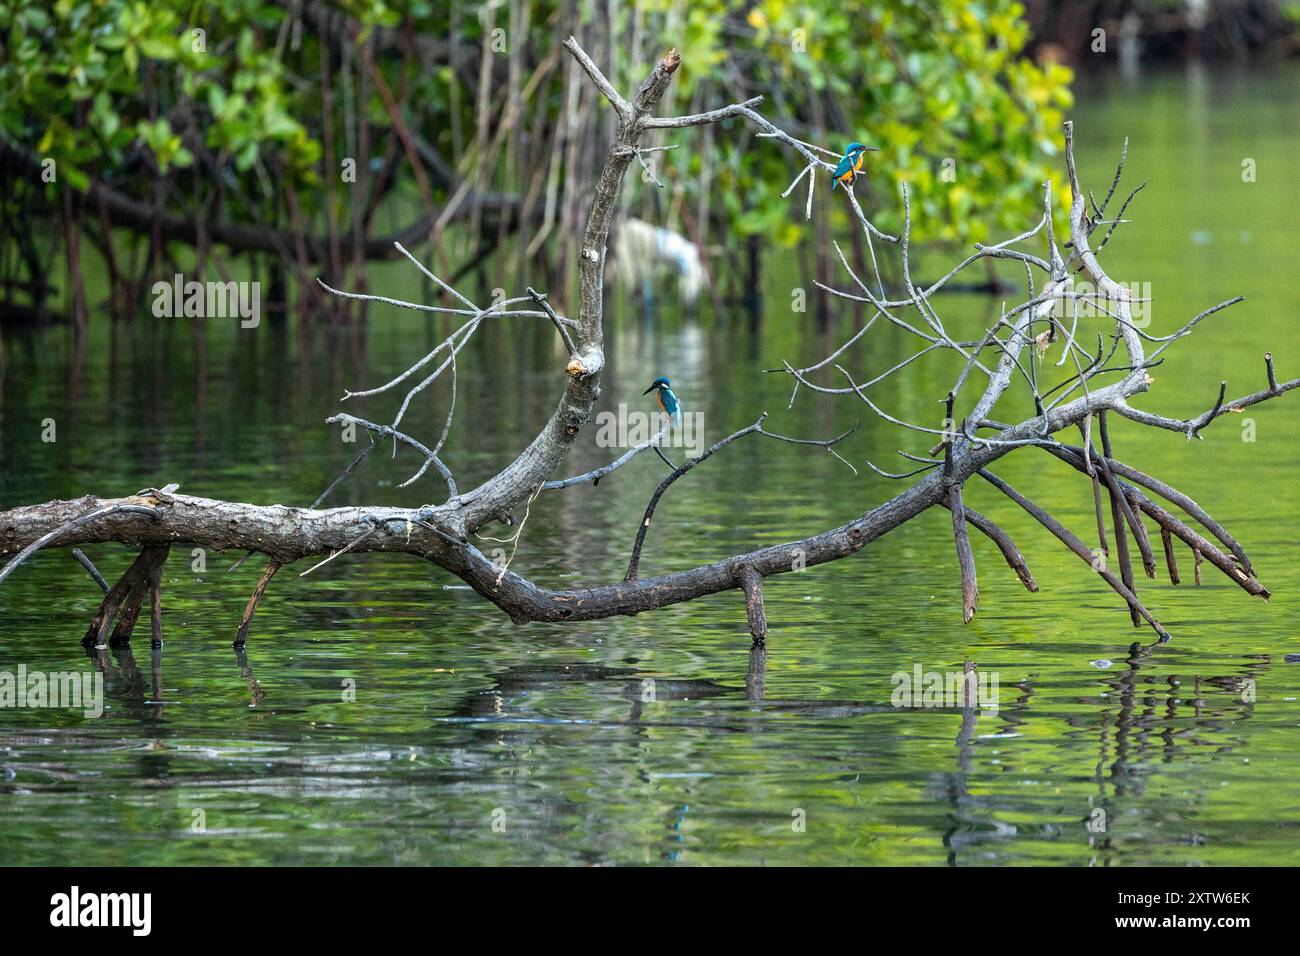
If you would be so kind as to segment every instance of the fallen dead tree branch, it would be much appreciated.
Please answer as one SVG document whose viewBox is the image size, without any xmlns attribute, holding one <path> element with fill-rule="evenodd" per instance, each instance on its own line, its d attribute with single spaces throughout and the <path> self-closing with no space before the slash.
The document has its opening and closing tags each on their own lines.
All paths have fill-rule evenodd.
<svg viewBox="0 0 1300 956">
<path fill-rule="evenodd" d="M 924 438 L 920 449 L 898 453 L 922 467 L 899 475 L 869 466 L 884 477 L 917 482 L 831 530 L 667 574 L 641 576 L 642 553 L 654 511 L 668 488 L 710 457 L 750 434 L 825 449 L 851 465 L 834 447 L 853 432 L 828 439 L 786 437 L 763 430 L 765 414 L 673 469 L 660 481 L 644 511 L 623 580 L 584 588 L 548 589 L 488 559 L 471 541 L 489 523 L 515 524 L 514 510 L 531 506 L 539 494 L 596 482 L 652 449 L 658 453 L 667 428 L 603 466 L 568 478 L 554 478 L 591 416 L 604 371 L 603 296 L 605 252 L 624 174 L 645 149 L 640 140 L 730 118 L 744 120 L 762 139 L 793 151 L 801 168 L 787 194 L 805 177 L 810 179 L 806 213 L 811 216 L 814 178 L 831 171 L 830 150 L 792 138 L 758 112 L 756 99 L 689 116 L 652 116 L 682 61 L 674 50 L 663 56 L 631 97 L 618 92 L 572 37 L 563 44 L 611 106 L 616 130 L 594 188 L 580 247 L 578 314 L 561 317 L 536 288 L 481 308 L 397 244 L 394 248 L 460 305 L 432 306 L 325 287 L 338 295 L 456 316 L 463 321 L 445 339 L 382 385 L 346 392 L 343 401 L 362 401 L 405 388 L 400 408 L 388 424 L 339 412 L 326 421 L 371 432 L 372 441 L 309 509 L 242 503 L 179 494 L 172 488 L 119 499 L 80 498 L 0 511 L 0 554 L 14 554 L 0 581 L 40 549 L 116 541 L 143 551 L 105 596 L 86 640 L 127 640 L 147 597 L 151 602 L 155 639 L 161 639 L 161 566 L 173 542 L 264 554 L 269 560 L 240 620 L 235 643 L 246 641 L 254 615 L 279 569 L 299 560 L 324 557 L 305 573 L 349 553 L 396 552 L 420 556 L 461 579 L 517 622 L 589 620 L 648 611 L 722 591 L 742 590 L 753 641 L 765 641 L 769 626 L 764 599 L 766 578 L 848 557 L 934 506 L 950 510 L 963 620 L 974 616 L 980 599 L 970 526 L 992 539 L 1029 592 L 1038 588 L 1018 548 L 995 522 L 967 505 L 966 482 L 979 474 L 1082 559 L 1162 641 L 1171 635 L 1138 597 L 1129 550 L 1130 536 L 1150 577 L 1157 573 L 1144 517 L 1159 525 L 1170 578 L 1178 582 L 1174 538 L 1192 548 L 1196 570 L 1205 559 L 1253 596 L 1268 597 L 1239 541 L 1189 496 L 1117 459 L 1106 420 L 1109 412 L 1143 425 L 1197 436 L 1219 416 L 1282 395 L 1300 382 L 1277 382 L 1271 353 L 1266 355 L 1267 389 L 1228 402 L 1224 384 L 1210 410 L 1190 420 L 1169 419 L 1134 408 L 1132 400 L 1153 385 L 1148 372 L 1165 349 L 1239 298 L 1206 310 L 1169 335 L 1153 336 L 1133 322 L 1134 298 L 1104 270 L 1091 244 L 1094 231 L 1123 217 L 1105 218 L 1125 166 L 1123 153 L 1106 198 L 1090 207 L 1075 170 L 1073 128 L 1065 124 L 1065 156 L 1072 197 L 1068 241 L 1059 245 L 1054 232 L 1051 183 L 1043 183 L 1043 214 L 1036 226 L 1000 242 L 983 244 L 926 289 L 911 282 L 911 200 L 906 185 L 900 189 L 904 226 L 898 235 L 885 234 L 867 218 L 850 186 L 826 201 L 842 202 L 870 250 L 871 276 L 859 276 L 839 254 L 852 290 L 822 287 L 844 301 L 862 304 L 871 315 L 849 340 L 825 358 L 781 363 L 792 380 L 791 405 L 802 389 L 860 403 L 887 425 Z M 456 407 L 457 355 L 485 322 L 540 318 L 552 324 L 564 346 L 564 365 L 555 369 L 559 399 L 545 426 L 515 458 L 475 488 L 460 490 L 444 452 Z M 988 471 L 999 458 L 1029 447 L 1045 450 L 1080 471 L 1092 484 L 1099 547 L 1095 553 L 1048 511 Z M 435 469 L 447 488 L 446 500 L 419 508 L 319 507 L 383 438 L 405 445 L 424 459 L 408 485 Z M 934 297 L 965 268 L 994 259 L 1014 260 L 1026 269 L 1026 296 L 973 337 L 958 333 L 937 310 Z M 870 391 L 933 354 L 954 353 L 963 370 L 936 403 L 945 409 L 942 422 L 911 421 L 887 411 Z M 885 373 L 861 381 L 846 370 L 843 355 L 867 338 L 879 319 L 919 341 Z M 398 428 L 415 397 L 448 382 L 452 401 L 439 439 L 432 446 Z M 1013 424 L 991 417 L 1012 388 L 1027 390 L 1035 415 Z M 887 289 L 874 244 L 898 254 L 902 293 Z M 1075 373 L 1049 388 L 1040 388 L 1052 346 Z M 1095 308 L 1112 339 L 1083 340 L 1079 309 Z M 1064 445 L 1055 435 L 1071 428 L 1082 432 L 1083 446 Z M 1117 576 L 1106 563 L 1112 532 L 1121 570 Z M 1081 273 L 1097 292 L 1075 290 L 1072 279 Z M 1185 522 L 1153 497 L 1189 515 Z M 835 371 L 834 386 L 815 380 Z M 523 522 L 509 541 L 517 549 Z M 1160 343 L 1148 357 L 1144 342 Z"/>
</svg>

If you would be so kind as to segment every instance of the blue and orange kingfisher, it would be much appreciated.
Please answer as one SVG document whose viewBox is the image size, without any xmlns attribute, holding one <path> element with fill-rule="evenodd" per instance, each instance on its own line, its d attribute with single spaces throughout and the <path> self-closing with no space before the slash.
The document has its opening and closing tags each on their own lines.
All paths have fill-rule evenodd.
<svg viewBox="0 0 1300 956">
<path fill-rule="evenodd" d="M 862 168 L 864 155 L 869 148 L 860 143 L 854 142 L 849 144 L 843 156 L 839 161 L 833 172 L 834 181 L 832 190 L 843 184 L 848 187 L 854 184 Z"/>
<path fill-rule="evenodd" d="M 676 427 L 680 428 L 682 423 L 682 414 L 680 402 L 671 388 L 668 378 L 662 376 L 655 379 L 642 395 L 655 391 L 659 406 Z"/>
</svg>

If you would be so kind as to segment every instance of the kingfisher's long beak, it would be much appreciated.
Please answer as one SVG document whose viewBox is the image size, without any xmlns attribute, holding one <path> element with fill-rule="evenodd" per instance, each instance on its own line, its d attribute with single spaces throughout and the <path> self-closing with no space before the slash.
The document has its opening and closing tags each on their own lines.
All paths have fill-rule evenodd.
<svg viewBox="0 0 1300 956">
<path fill-rule="evenodd" d="M 643 395 L 647 394 L 652 391 L 653 391 L 658 387 L 654 384 L 653 384 L 643 392 Z"/>
</svg>

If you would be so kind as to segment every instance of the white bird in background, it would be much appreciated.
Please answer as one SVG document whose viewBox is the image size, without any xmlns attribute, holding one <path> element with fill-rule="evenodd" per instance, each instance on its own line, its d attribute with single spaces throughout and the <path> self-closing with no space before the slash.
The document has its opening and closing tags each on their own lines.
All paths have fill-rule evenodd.
<svg viewBox="0 0 1300 956">
<path fill-rule="evenodd" d="M 678 293 L 683 303 L 690 305 L 695 303 L 707 279 L 698 247 L 679 233 L 630 217 L 619 226 L 615 241 L 614 260 L 616 280 L 630 289 L 647 288 L 661 272 L 671 271 L 677 275 Z"/>
</svg>

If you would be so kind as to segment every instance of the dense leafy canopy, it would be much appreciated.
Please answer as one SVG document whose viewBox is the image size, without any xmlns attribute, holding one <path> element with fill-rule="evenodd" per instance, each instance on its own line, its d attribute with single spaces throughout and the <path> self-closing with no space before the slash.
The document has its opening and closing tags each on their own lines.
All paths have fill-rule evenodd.
<svg viewBox="0 0 1300 956">
<path fill-rule="evenodd" d="M 221 176 L 270 205 L 278 182 L 296 188 L 313 222 L 328 201 L 320 189 L 328 131 L 337 157 L 348 156 L 361 121 L 372 125 L 376 141 L 389 137 L 394 121 L 377 84 L 352 82 L 331 100 L 331 123 L 324 122 L 320 72 L 322 39 L 337 71 L 342 46 L 358 78 L 357 42 L 368 41 L 388 87 L 401 94 L 404 119 L 465 175 L 491 153 L 467 141 L 478 124 L 480 57 L 507 56 L 518 40 L 525 78 L 572 32 L 587 41 L 619 85 L 632 88 L 652 56 L 673 44 L 684 54 L 675 102 L 703 109 L 763 92 L 765 110 L 808 138 L 838 148 L 855 139 L 881 148 L 868 160 L 869 199 L 886 227 L 897 227 L 896 183 L 910 182 L 919 235 L 976 242 L 993 230 L 1020 226 L 1038 205 L 1049 158 L 1059 147 L 1061 112 L 1070 105 L 1069 70 L 1055 65 L 1040 67 L 1021 55 L 1028 36 L 1020 5 L 1010 0 L 888 0 L 868 5 L 782 0 L 648 0 L 616 10 L 612 25 L 594 3 L 510 2 L 488 7 L 452 2 L 355 0 L 333 5 L 304 3 L 300 20 L 280 5 L 251 0 L 57 0 L 53 4 L 11 3 L 0 10 L 0 137 L 57 162 L 61 179 L 83 190 L 93 176 L 139 197 L 158 174 Z M 697 204 L 705 190 L 722 236 L 760 234 L 783 243 L 794 243 L 806 226 L 794 204 L 779 197 L 797 171 L 788 153 L 734 129 L 662 156 L 675 199 Z M 552 68 L 530 90 L 529 116 L 542 111 L 549 125 L 565 122 L 567 68 Z M 529 184 L 520 166 L 488 162 L 487 185 L 523 195 Z M 495 63 L 487 74 L 496 122 L 502 85 Z M 413 197 L 410 167 L 399 166 L 399 180 Z"/>
</svg>

